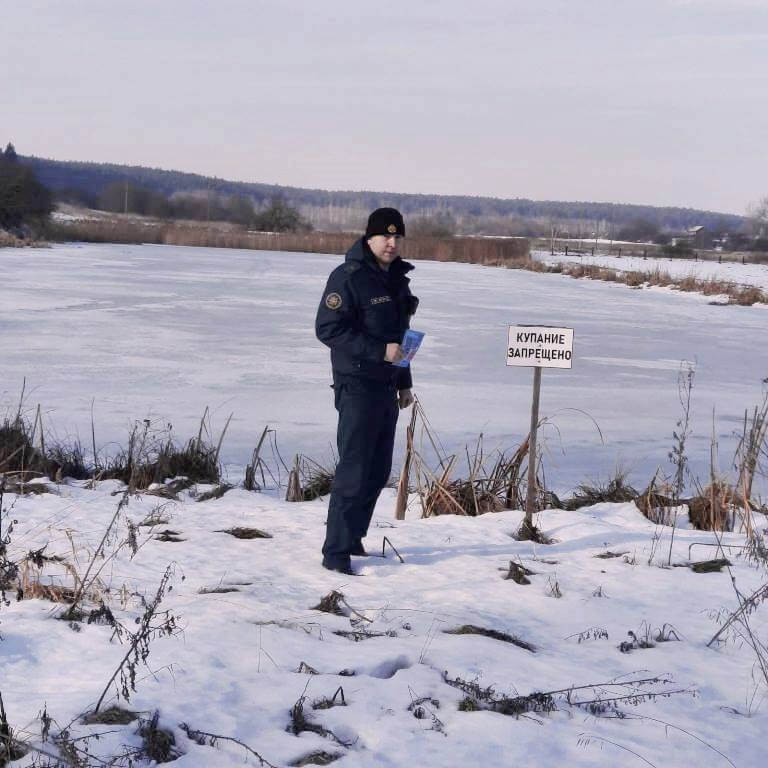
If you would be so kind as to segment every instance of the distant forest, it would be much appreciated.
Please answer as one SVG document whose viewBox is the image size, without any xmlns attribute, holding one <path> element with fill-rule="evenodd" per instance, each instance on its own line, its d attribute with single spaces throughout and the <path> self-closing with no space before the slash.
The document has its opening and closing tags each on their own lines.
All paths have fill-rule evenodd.
<svg viewBox="0 0 768 768">
<path fill-rule="evenodd" d="M 58 200 L 109 210 L 136 212 L 150 215 L 195 218 L 227 218 L 249 226 L 251 213 L 295 210 L 302 216 L 291 223 L 293 228 L 303 226 L 328 231 L 359 231 L 371 209 L 385 205 L 397 206 L 406 216 L 410 231 L 425 234 L 470 234 L 548 236 L 555 230 L 560 237 L 585 237 L 596 236 L 622 238 L 622 234 L 643 232 L 649 240 L 659 233 L 676 233 L 701 224 L 713 233 L 742 232 L 747 221 L 741 216 L 684 208 L 597 202 L 536 201 L 524 199 L 391 193 L 368 191 L 334 191 L 232 181 L 176 171 L 101 163 L 72 162 L 19 156 L 43 184 L 52 190 Z"/>
</svg>

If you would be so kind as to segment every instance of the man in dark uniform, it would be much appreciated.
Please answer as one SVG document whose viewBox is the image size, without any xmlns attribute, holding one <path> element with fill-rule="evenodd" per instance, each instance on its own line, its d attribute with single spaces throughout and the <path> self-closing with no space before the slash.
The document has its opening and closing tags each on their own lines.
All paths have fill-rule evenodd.
<svg viewBox="0 0 768 768">
<path fill-rule="evenodd" d="M 331 273 L 317 313 L 316 336 L 330 348 L 336 408 L 339 414 L 337 441 L 339 457 L 329 504 L 326 537 L 323 549 L 323 567 L 352 575 L 350 555 L 366 555 L 362 542 L 367 532 L 376 502 L 390 475 L 398 408 L 405 408 L 413 404 L 411 368 L 394 365 L 404 358 L 400 345 L 419 300 L 411 294 L 407 274 L 414 266 L 399 257 L 400 240 L 406 235 L 403 218 L 395 208 L 379 208 L 370 215 L 365 233 L 346 254 L 345 262 Z"/>
</svg>

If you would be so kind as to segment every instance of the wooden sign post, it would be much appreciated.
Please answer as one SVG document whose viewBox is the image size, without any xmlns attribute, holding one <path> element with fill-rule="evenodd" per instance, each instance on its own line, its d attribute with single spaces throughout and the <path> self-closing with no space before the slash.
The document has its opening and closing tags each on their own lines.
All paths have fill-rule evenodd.
<svg viewBox="0 0 768 768">
<path fill-rule="evenodd" d="M 545 367 L 571 369 L 574 329 L 546 326 L 532 326 L 522 325 L 509 327 L 507 354 L 507 366 L 534 367 L 533 394 L 529 440 L 528 478 L 525 517 L 525 525 L 529 530 L 533 530 L 533 514 L 536 503 L 536 444 L 541 382 L 541 369 Z"/>
</svg>

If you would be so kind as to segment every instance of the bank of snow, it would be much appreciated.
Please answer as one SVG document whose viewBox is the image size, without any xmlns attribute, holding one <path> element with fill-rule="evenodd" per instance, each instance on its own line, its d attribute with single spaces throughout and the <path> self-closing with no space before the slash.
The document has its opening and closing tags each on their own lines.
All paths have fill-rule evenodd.
<svg viewBox="0 0 768 768">
<path fill-rule="evenodd" d="M 691 259 L 608 255 L 582 256 L 560 253 L 551 254 L 545 251 L 537 251 L 532 254 L 534 258 L 549 264 L 562 263 L 577 263 L 596 266 L 626 272 L 653 272 L 658 271 L 679 279 L 694 278 L 699 281 L 719 281 L 731 283 L 738 286 L 754 286 L 768 292 L 768 264 L 743 263 L 732 261 L 695 261 Z"/>
<path fill-rule="evenodd" d="M 328 500 L 289 505 L 271 495 L 232 490 L 217 502 L 165 502 L 147 494 L 130 498 L 116 541 L 125 537 L 127 518 L 138 523 L 154 512 L 168 521 L 156 529 L 142 528 L 137 556 L 124 549 L 104 568 L 105 597 L 118 618 L 128 624 L 141 611 L 140 596 L 152 596 L 168 564 L 174 568 L 173 589 L 162 605 L 180 618 L 183 634 L 153 641 L 148 669 L 141 669 L 130 707 L 148 712 L 159 709 L 161 724 L 173 730 L 183 754 L 177 766 L 259 764 L 236 745 L 201 746 L 186 739 L 178 724 L 238 738 L 275 765 L 285 766 L 315 751 L 340 754 L 337 766 L 470 765 L 612 766 L 642 761 L 625 752 L 631 750 L 655 765 L 755 766 L 762 763 L 766 717 L 747 648 L 730 643 L 713 650 L 705 645 L 718 626 L 709 613 L 737 605 L 727 572 L 696 574 L 685 567 L 666 568 L 670 529 L 656 529 L 631 504 L 603 504 L 573 512 L 545 511 L 538 522 L 557 542 L 547 547 L 511 538 L 522 520 L 519 512 L 420 520 L 414 506 L 405 522 L 393 521 L 394 492 L 384 491 L 366 545 L 379 554 L 385 534 L 404 557 L 354 559 L 361 577 L 347 577 L 321 569 L 319 554 Z M 41 600 L 24 600 L 0 609 L 0 687 L 10 721 L 26 739 L 39 744 L 39 712 L 45 706 L 61 727 L 92 707 L 124 652 L 106 626 L 82 624 L 78 633 L 54 617 L 61 607 Z M 118 484 L 105 481 L 95 490 L 62 484 L 55 495 L 5 499 L 6 513 L 17 520 L 10 552 L 18 556 L 41 546 L 72 561 L 71 537 L 81 573 L 116 509 Z M 487 711 L 458 711 L 464 693 L 444 683 L 443 672 L 510 695 L 658 676 L 657 691 L 688 691 L 651 702 L 620 705 L 626 719 L 601 719 L 559 700 L 557 712 L 515 718 Z M 287 732 L 291 707 L 304 694 L 308 718 L 333 732 L 347 747 L 307 731 L 299 737 Z M 624 654 L 617 648 L 630 632 L 653 634 L 668 622 L 681 639 Z M 133 725 L 117 727 L 92 748 L 102 756 L 140 740 Z M 535 652 L 488 637 L 444 633 L 467 623 L 506 633 L 534 646 Z M 687 563 L 690 543 L 712 541 L 712 535 L 685 529 L 676 531 L 672 565 Z M 312 608 L 332 590 L 339 590 L 356 613 L 339 617 Z M 743 594 L 758 587 L 762 574 L 735 559 L 734 572 Z M 501 577 L 512 559 L 534 572 L 527 587 Z M 219 531 L 237 526 L 260 528 L 273 538 L 241 540 Z M 341 685 L 348 705 L 312 711 L 313 700 L 332 695 Z M 43 570 L 43 581 L 66 582 L 64 567 L 53 564 Z M 70 735 L 77 737 L 106 728 L 73 723 Z M 337 631 L 378 634 L 356 642 Z M 170 528 L 180 541 L 162 541 L 153 537 Z M 694 548 L 694 559 L 710 557 L 712 549 Z M 427 696 L 417 719 L 411 702 Z M 764 636 L 766 624 L 758 615 L 752 620 Z M 728 757 L 729 761 L 694 738 L 700 737 Z M 726 543 L 744 543 L 741 535 L 729 534 Z M 621 556 L 596 558 L 607 551 Z"/>
</svg>

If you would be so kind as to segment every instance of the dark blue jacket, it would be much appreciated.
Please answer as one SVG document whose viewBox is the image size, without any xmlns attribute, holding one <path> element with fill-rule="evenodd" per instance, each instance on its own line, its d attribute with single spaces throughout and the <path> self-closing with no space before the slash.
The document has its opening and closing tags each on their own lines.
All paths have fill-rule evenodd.
<svg viewBox="0 0 768 768">
<path fill-rule="evenodd" d="M 386 384 L 393 384 L 398 390 L 412 387 L 410 367 L 394 366 L 384 360 L 387 343 L 401 343 L 419 300 L 410 293 L 408 273 L 414 266 L 398 257 L 386 272 L 379 267 L 365 239 L 361 237 L 346 254 L 345 262 L 331 273 L 317 312 L 316 323 L 316 337 L 331 349 L 331 360 L 335 382 L 349 376 Z"/>
</svg>

